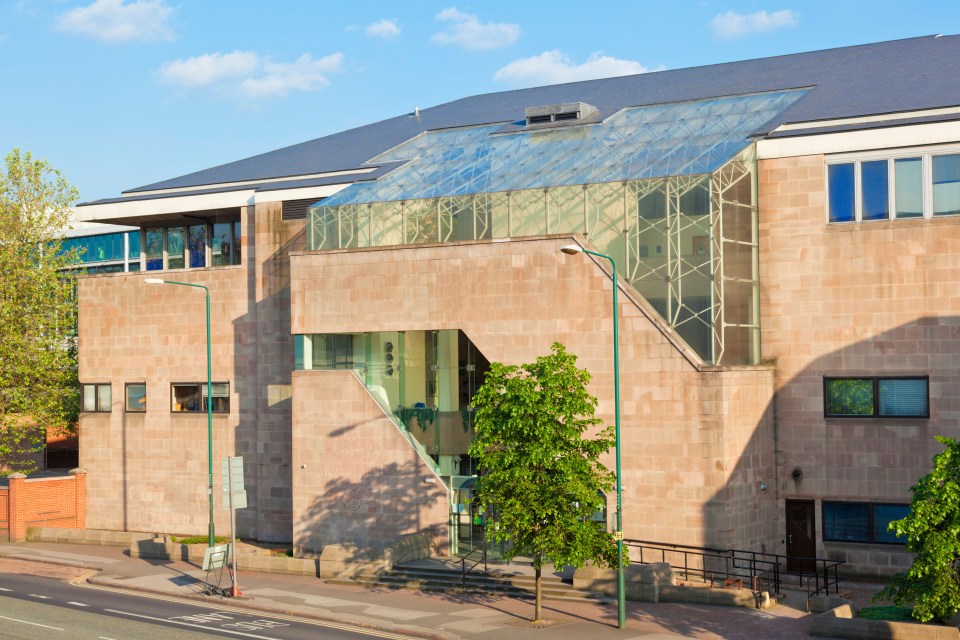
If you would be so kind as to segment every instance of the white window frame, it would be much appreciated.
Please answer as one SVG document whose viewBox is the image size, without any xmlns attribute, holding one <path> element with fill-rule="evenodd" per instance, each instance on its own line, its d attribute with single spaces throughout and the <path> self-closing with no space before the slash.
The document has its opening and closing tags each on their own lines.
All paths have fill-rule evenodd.
<svg viewBox="0 0 960 640">
<path fill-rule="evenodd" d="M 935 145 L 935 146 L 916 148 L 905 148 L 889 151 L 845 153 L 825 156 L 824 185 L 824 212 L 825 220 L 828 225 L 842 225 L 860 223 L 888 222 L 896 220 L 896 187 L 895 160 L 921 158 L 921 168 L 923 214 L 922 218 L 905 218 L 909 220 L 933 219 L 933 175 L 932 164 L 934 156 L 953 155 L 960 154 L 960 147 L 953 145 Z M 886 159 L 888 180 L 888 217 L 880 220 L 862 220 L 861 163 Z M 854 219 L 850 221 L 838 222 L 830 220 L 830 187 L 828 166 L 842 164 L 854 164 Z M 947 218 L 957 216 L 935 216 Z"/>
</svg>

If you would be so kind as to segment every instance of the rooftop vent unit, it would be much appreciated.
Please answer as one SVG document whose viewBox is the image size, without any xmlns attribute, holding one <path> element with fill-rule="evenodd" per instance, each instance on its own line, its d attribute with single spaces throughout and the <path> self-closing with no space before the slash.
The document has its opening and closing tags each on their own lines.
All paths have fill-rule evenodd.
<svg viewBox="0 0 960 640">
<path fill-rule="evenodd" d="M 592 105 L 581 102 L 575 102 L 525 108 L 525 113 L 527 126 L 542 125 L 579 121 L 589 117 L 597 112 L 597 108 Z"/>
</svg>

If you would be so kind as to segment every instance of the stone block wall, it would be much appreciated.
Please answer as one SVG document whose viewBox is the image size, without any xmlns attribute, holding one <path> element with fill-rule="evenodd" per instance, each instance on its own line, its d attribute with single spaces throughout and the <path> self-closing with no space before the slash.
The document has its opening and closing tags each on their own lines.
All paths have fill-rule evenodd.
<svg viewBox="0 0 960 640">
<path fill-rule="evenodd" d="M 206 534 L 208 521 L 208 446 L 206 413 L 171 413 L 171 382 L 207 382 L 205 309 L 203 289 L 172 285 L 145 285 L 143 272 L 84 276 L 78 279 L 79 299 L 79 378 L 82 383 L 111 383 L 113 404 L 109 413 L 82 413 L 79 422 L 81 466 L 87 469 L 89 499 L 96 508 L 90 511 L 90 528 L 129 531 L 159 531 L 183 534 Z M 208 269 L 150 272 L 150 276 L 207 285 L 211 295 L 212 377 L 214 382 L 230 382 L 230 413 L 213 415 L 213 440 L 215 524 L 218 531 L 229 530 L 229 513 L 220 507 L 220 459 L 234 454 L 245 373 L 236 369 L 234 324 L 247 314 L 245 279 L 241 266 Z M 125 412 L 124 395 L 126 383 L 146 383 L 146 413 Z"/>
<path fill-rule="evenodd" d="M 205 534 L 208 521 L 208 471 L 206 414 L 170 412 L 171 382 L 206 382 L 206 343 L 203 290 L 173 285 L 145 285 L 146 276 L 206 285 L 210 289 L 213 382 L 230 382 L 230 414 L 213 414 L 213 438 L 215 530 L 229 530 L 229 512 L 221 507 L 220 468 L 222 457 L 243 456 L 248 508 L 237 511 L 238 535 L 265 541 L 290 542 L 291 532 L 291 374 L 294 356 L 289 319 L 289 252 L 303 248 L 304 220 L 283 221 L 281 202 L 246 207 L 241 210 L 241 266 L 81 276 L 79 280 L 80 380 L 84 383 L 112 383 L 113 406 L 110 413 L 83 413 L 80 419 L 81 465 L 89 470 L 91 499 L 99 508 L 91 514 L 93 527 L 126 531 L 149 530 L 183 534 Z M 147 383 L 147 413 L 127 413 L 124 409 L 124 384 L 132 382 Z"/>
<path fill-rule="evenodd" d="M 568 236 L 296 254 L 292 256 L 291 323 L 293 334 L 445 329 L 462 329 L 488 360 L 518 364 L 548 353 L 552 342 L 563 342 L 593 376 L 590 391 L 599 399 L 598 416 L 612 425 L 614 416 L 612 349 L 611 279 L 604 264 L 586 255 L 568 256 L 558 250 L 572 239 Z M 624 531 L 627 538 L 702 545 L 755 546 L 763 540 L 775 516 L 768 493 L 760 493 L 758 481 L 772 474 L 773 450 L 768 409 L 772 392 L 772 374 L 764 368 L 728 368 L 706 371 L 693 353 L 671 332 L 643 299 L 624 287 L 620 296 L 620 338 Z M 325 434 L 349 427 L 351 433 L 370 426 L 358 418 L 366 414 L 342 404 L 361 400 L 339 385 L 311 383 L 312 394 L 301 394 L 299 387 L 311 377 L 295 373 L 294 432 L 307 436 L 314 429 L 319 439 L 305 449 L 324 447 Z M 352 461 L 351 475 L 382 463 L 361 457 Z M 614 522 L 615 494 L 608 495 L 608 521 Z M 341 414 L 358 416 L 346 425 L 333 419 Z M 758 511 L 740 520 L 727 513 L 730 508 L 737 514 Z M 603 461 L 612 470 L 615 465 L 613 450 Z M 295 488 L 296 501 L 312 499 Z M 294 456 L 304 451 L 295 435 Z M 377 406 L 370 399 L 364 399 L 365 412 Z M 301 422 L 301 416 L 313 421 L 309 430 Z"/>
<path fill-rule="evenodd" d="M 850 562 L 848 569 L 861 573 L 890 573 L 910 563 L 903 547 L 822 542 L 821 500 L 908 503 L 910 486 L 931 468 L 931 458 L 940 448 L 933 435 L 960 437 L 960 218 L 916 219 L 840 224 L 826 224 L 824 156 L 810 156 L 761 161 L 759 167 L 762 355 L 776 362 L 776 413 L 780 497 L 816 499 L 818 554 Z M 858 375 L 929 375 L 930 387 L 930 419 L 841 419 L 824 417 L 823 376 L 854 376 Z M 799 482 L 790 477 L 794 468 L 803 471 Z"/>
<path fill-rule="evenodd" d="M 442 482 L 383 411 L 353 372 L 342 371 L 297 371 L 293 376 L 294 547 L 298 555 L 317 556 L 330 544 L 350 543 L 359 549 L 384 549 L 391 546 L 401 537 L 431 529 L 437 532 L 433 553 L 447 554 L 447 533 L 450 507 L 448 493 Z"/>
</svg>

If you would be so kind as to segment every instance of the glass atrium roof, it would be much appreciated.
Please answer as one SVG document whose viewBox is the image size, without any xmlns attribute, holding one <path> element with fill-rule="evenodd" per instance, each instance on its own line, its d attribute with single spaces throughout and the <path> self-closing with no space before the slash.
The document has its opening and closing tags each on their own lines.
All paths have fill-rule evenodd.
<svg viewBox="0 0 960 640">
<path fill-rule="evenodd" d="M 322 202 L 326 206 L 420 199 L 574 185 L 591 184 L 660 177 L 712 173 L 749 144 L 749 136 L 806 93 L 801 89 L 623 109 L 601 123 L 504 133 L 502 124 L 426 132 L 369 161 L 373 164 L 406 161 L 400 168 L 376 181 L 354 184 Z"/>
</svg>

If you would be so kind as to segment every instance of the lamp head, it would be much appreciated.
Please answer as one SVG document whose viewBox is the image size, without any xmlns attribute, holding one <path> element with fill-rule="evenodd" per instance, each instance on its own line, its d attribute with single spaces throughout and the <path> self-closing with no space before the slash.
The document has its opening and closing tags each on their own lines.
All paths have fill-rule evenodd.
<svg viewBox="0 0 960 640">
<path fill-rule="evenodd" d="M 145 278 L 144 282 L 147 284 L 165 284 L 165 280 L 158 278 Z"/>
<path fill-rule="evenodd" d="M 562 253 L 570 255 L 575 255 L 583 252 L 583 248 L 576 244 L 569 244 L 561 247 L 560 250 Z"/>
</svg>

